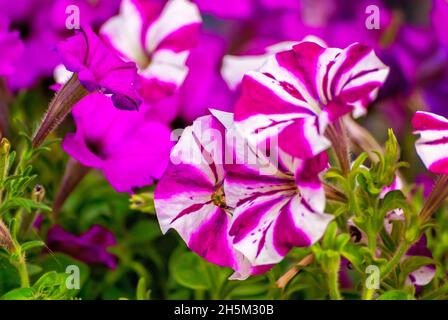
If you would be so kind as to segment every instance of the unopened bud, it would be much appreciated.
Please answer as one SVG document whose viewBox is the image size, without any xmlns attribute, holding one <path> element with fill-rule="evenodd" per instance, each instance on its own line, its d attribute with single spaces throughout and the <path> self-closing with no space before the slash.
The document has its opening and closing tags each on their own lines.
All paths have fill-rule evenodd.
<svg viewBox="0 0 448 320">
<path fill-rule="evenodd" d="M 2 138 L 0 142 L 0 153 L 1 155 L 5 155 L 9 154 L 11 145 L 10 146 L 10 142 L 5 138 Z"/>
<path fill-rule="evenodd" d="M 45 190 L 43 186 L 39 184 L 37 184 L 34 188 L 32 194 L 32 200 L 36 201 L 37 202 L 42 202 L 45 196 Z"/>
<path fill-rule="evenodd" d="M 11 236 L 9 231 L 7 227 L 1 219 L 0 222 L 0 247 L 4 248 L 7 252 L 11 253 L 14 249 L 14 243 Z"/>
<path fill-rule="evenodd" d="M 154 194 L 151 192 L 145 192 L 147 193 L 136 194 L 132 195 L 131 199 L 130 200 L 130 208 L 133 210 L 137 210 L 142 212 L 153 213 L 155 209 L 154 208 Z"/>
<path fill-rule="evenodd" d="M 78 102 L 89 93 L 83 86 L 78 79 L 77 74 L 73 74 L 69 81 L 67 81 L 61 89 L 56 93 L 54 98 L 50 103 L 46 114 L 43 121 L 37 131 L 33 139 L 33 147 L 38 147 L 53 130 L 56 129 L 70 112 L 74 106 Z"/>
</svg>

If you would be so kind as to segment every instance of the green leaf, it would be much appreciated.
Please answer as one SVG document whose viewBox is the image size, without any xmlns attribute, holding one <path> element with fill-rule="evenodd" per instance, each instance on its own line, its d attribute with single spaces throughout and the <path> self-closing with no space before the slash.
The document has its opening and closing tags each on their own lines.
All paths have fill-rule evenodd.
<svg viewBox="0 0 448 320">
<path fill-rule="evenodd" d="M 30 241 L 26 242 L 21 245 L 22 251 L 24 251 L 25 252 L 34 248 L 41 247 L 45 245 L 45 243 L 41 241 L 36 240 L 34 241 Z"/>
<path fill-rule="evenodd" d="M 11 291 L 7 293 L 1 297 L 1 300 L 33 300 L 34 298 L 34 291 L 30 288 L 19 288 Z"/>
<path fill-rule="evenodd" d="M 358 271 L 362 272 L 364 268 L 365 252 L 361 246 L 353 244 L 354 243 L 347 243 L 344 247 L 341 254 L 348 260 L 352 263 L 352 264 Z"/>
<path fill-rule="evenodd" d="M 191 252 L 185 252 L 175 251 L 170 260 L 170 270 L 173 277 L 177 283 L 188 288 L 196 290 L 205 290 L 210 288 L 211 284 L 209 279 L 206 275 L 205 265 L 200 257 L 195 254 Z"/>
<path fill-rule="evenodd" d="M 404 291 L 398 290 L 392 290 L 387 292 L 386 292 L 377 298 L 377 300 L 415 300 L 413 296 L 408 293 Z"/>
<path fill-rule="evenodd" d="M 329 249 L 334 248 L 334 244 L 336 240 L 336 235 L 338 227 L 337 228 L 337 223 L 334 221 L 330 223 L 325 233 L 322 243 L 322 247 L 325 249 Z"/>
<path fill-rule="evenodd" d="M 133 244 L 139 244 L 146 243 L 150 242 L 155 239 L 161 235 L 160 227 L 156 221 L 148 220 L 141 220 L 136 223 L 132 228 L 130 232 L 130 242 Z"/>
<path fill-rule="evenodd" d="M 66 283 L 67 278 L 69 274 L 63 273 L 59 273 L 52 271 L 41 276 L 38 281 L 34 284 L 32 288 L 36 299 L 45 300 L 55 300 L 66 299 L 70 297 Z"/>
</svg>

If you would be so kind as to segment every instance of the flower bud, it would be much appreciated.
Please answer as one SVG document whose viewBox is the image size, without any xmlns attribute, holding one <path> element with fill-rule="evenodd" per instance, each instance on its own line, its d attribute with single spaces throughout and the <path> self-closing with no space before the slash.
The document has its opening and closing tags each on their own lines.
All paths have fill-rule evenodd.
<svg viewBox="0 0 448 320">
<path fill-rule="evenodd" d="M 33 147 L 38 147 L 53 130 L 56 129 L 70 112 L 76 103 L 77 103 L 89 93 L 80 82 L 76 73 L 75 73 L 56 94 L 54 98 L 50 103 L 46 114 L 43 121 L 37 131 L 33 139 Z"/>
<path fill-rule="evenodd" d="M 45 190 L 43 186 L 39 184 L 37 184 L 34 188 L 32 192 L 31 198 L 35 201 L 40 203 L 41 202 L 42 202 L 45 196 Z"/>
<path fill-rule="evenodd" d="M 7 227 L 1 219 L 0 222 L 0 247 L 4 248 L 7 252 L 11 253 L 14 249 L 14 243 L 11 236 L 9 231 Z"/>
</svg>

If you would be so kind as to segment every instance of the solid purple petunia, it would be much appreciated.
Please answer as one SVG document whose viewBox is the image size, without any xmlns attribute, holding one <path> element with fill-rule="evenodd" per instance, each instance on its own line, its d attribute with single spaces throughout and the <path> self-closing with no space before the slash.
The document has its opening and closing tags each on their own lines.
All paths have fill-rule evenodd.
<svg viewBox="0 0 448 320">
<path fill-rule="evenodd" d="M 101 170 L 107 179 L 117 192 L 132 192 L 134 188 L 144 187 L 152 184 L 154 180 L 161 177 L 168 163 L 171 145 L 170 138 L 170 129 L 165 125 L 158 122 L 145 120 L 144 114 L 139 112 L 128 112 L 114 108 L 110 98 L 97 92 L 90 95 L 77 104 L 73 110 L 73 114 L 76 125 L 76 133 L 67 135 L 62 144 L 63 149 L 71 156 L 85 166 Z"/>
<path fill-rule="evenodd" d="M 46 242 L 49 249 L 69 254 L 73 257 L 88 264 L 103 265 L 110 269 L 115 269 L 117 265 L 117 259 L 113 254 L 108 252 L 108 248 L 116 245 L 116 239 L 112 232 L 99 225 L 94 225 L 84 233 L 78 236 L 68 232 L 58 225 L 56 225 L 48 230 Z"/>
<path fill-rule="evenodd" d="M 65 67 L 69 71 L 73 73 L 69 79 L 56 94 L 50 105 L 43 121 L 33 139 L 33 146 L 39 146 L 48 134 L 58 126 L 71 110 L 75 104 L 90 93 L 97 92 L 104 94 L 110 94 L 114 105 L 117 109 L 132 110 L 137 110 L 141 102 L 138 94 L 134 86 L 137 73 L 136 65 L 132 62 L 125 62 L 94 33 L 90 27 L 85 26 L 74 36 L 59 44 L 58 49 Z"/>
<path fill-rule="evenodd" d="M 14 72 L 15 68 L 15 64 L 20 57 L 24 50 L 24 46 L 17 31 L 9 31 L 9 22 L 7 18 L 0 16 L 0 77 L 8 76 Z"/>
</svg>

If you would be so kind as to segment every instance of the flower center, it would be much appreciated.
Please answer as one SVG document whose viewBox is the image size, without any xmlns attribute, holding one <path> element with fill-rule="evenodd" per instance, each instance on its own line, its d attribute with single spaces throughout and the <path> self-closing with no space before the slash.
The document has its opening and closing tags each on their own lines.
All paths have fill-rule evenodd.
<svg viewBox="0 0 448 320">
<path fill-rule="evenodd" d="M 225 196 L 224 191 L 222 186 L 219 186 L 216 191 L 212 194 L 211 199 L 214 205 L 215 205 L 221 208 L 226 208 L 227 206 L 225 200 Z"/>
</svg>

